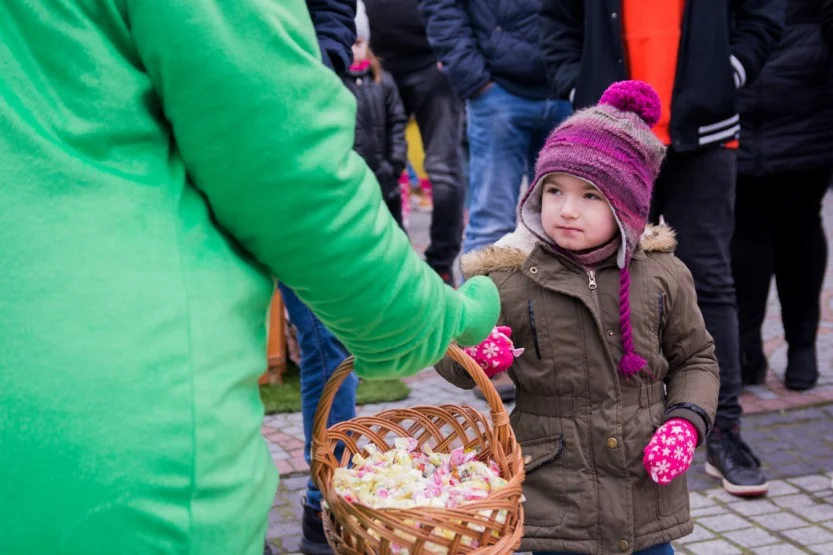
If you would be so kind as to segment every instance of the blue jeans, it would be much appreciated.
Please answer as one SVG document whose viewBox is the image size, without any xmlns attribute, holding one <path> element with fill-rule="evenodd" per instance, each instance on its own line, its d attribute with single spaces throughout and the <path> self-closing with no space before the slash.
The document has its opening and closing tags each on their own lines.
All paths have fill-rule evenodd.
<svg viewBox="0 0 833 555">
<path fill-rule="evenodd" d="M 673 555 L 674 551 L 670 543 L 664 543 L 645 549 L 633 552 L 633 555 Z M 533 555 L 581 555 L 571 552 L 533 552 Z"/>
<path fill-rule="evenodd" d="M 337 367 L 347 358 L 348 354 L 341 344 L 303 302 L 287 287 L 278 285 L 291 322 L 296 327 L 301 356 L 300 368 L 302 411 L 305 440 L 304 447 L 304 455 L 308 464 L 311 460 L 310 450 L 314 417 L 324 386 Z M 355 417 L 356 387 L 359 380 L 352 373 L 342 384 L 333 401 L 328 421 L 329 426 Z M 311 478 L 308 482 L 305 504 L 316 511 L 320 510 L 321 494 Z M 335 456 L 341 457 L 340 449 Z"/>
<path fill-rule="evenodd" d="M 486 91 L 476 98 L 468 101 L 467 108 L 468 136 L 470 161 L 469 172 L 469 222 L 465 232 L 463 251 L 468 252 L 492 244 L 516 228 L 516 212 L 523 175 L 528 175 L 531 184 L 536 159 L 552 129 L 571 113 L 569 102 L 558 100 L 532 100 L 513 95 L 495 83 Z"/>
</svg>

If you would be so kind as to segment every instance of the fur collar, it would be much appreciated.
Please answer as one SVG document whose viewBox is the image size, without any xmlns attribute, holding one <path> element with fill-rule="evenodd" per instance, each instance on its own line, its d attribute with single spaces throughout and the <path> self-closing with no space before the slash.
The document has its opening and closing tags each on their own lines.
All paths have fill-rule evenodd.
<svg viewBox="0 0 833 555">
<path fill-rule="evenodd" d="M 493 245 L 464 255 L 461 259 L 461 266 L 463 274 L 467 278 L 477 275 L 485 275 L 498 271 L 518 271 L 537 244 L 536 237 L 523 226 L 519 226 L 516 231 L 505 236 Z M 673 253 L 677 243 L 674 230 L 665 224 L 655 225 L 648 224 L 640 240 L 640 249 L 647 253 Z"/>
</svg>

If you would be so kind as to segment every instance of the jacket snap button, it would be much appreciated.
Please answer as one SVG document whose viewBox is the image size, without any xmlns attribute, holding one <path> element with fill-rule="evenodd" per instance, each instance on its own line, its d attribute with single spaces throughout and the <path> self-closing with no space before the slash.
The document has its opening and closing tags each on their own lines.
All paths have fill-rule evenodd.
<svg viewBox="0 0 833 555">
<path fill-rule="evenodd" d="M 531 455 L 526 455 L 525 457 L 524 455 L 523 461 L 525 465 L 530 463 L 532 459 Z"/>
<path fill-rule="evenodd" d="M 532 266 L 529 270 L 531 274 L 535 275 L 539 272 L 538 271 L 537 267 Z"/>
<path fill-rule="evenodd" d="M 500 32 L 502 31 L 502 27 L 500 26 L 496 26 L 495 30 L 496 32 Z"/>
<path fill-rule="evenodd" d="M 608 330 L 608 336 L 613 337 L 614 333 L 614 331 L 612 330 Z"/>
<path fill-rule="evenodd" d="M 610 437 L 607 441 L 607 445 L 610 449 L 614 449 L 617 447 L 618 443 L 617 439 L 613 437 Z"/>
<path fill-rule="evenodd" d="M 625 540 L 621 540 L 618 545 L 620 551 L 625 552 L 629 550 L 629 543 Z"/>
<path fill-rule="evenodd" d="M 611 19 L 617 19 L 618 15 L 617 12 L 612 12 L 611 15 Z"/>
</svg>

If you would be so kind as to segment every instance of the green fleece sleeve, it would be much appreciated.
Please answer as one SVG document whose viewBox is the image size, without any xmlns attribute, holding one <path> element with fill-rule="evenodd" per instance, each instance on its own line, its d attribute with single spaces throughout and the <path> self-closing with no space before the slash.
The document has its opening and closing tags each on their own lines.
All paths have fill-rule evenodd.
<svg viewBox="0 0 833 555">
<path fill-rule="evenodd" d="M 458 293 L 450 288 L 420 260 L 383 205 L 379 185 L 360 157 L 352 151 L 356 110 L 354 98 L 322 63 L 304 0 L 207 0 L 183 2 L 127 0 L 128 20 L 139 55 L 162 100 L 164 112 L 193 183 L 206 196 L 219 224 L 282 282 L 293 288 L 357 359 L 357 372 L 365 378 L 412 373 L 439 360 L 452 339 L 464 345 L 476 344 L 487 336 L 499 315 L 499 299 L 494 285 L 486 278 L 470 280 Z"/>
</svg>

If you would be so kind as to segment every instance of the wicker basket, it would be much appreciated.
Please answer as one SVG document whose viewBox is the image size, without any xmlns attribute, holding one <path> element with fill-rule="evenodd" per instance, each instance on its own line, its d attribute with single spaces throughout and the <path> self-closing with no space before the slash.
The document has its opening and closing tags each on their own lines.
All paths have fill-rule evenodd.
<svg viewBox="0 0 833 555">
<path fill-rule="evenodd" d="M 324 388 L 315 418 L 312 445 L 312 476 L 320 489 L 327 506 L 322 508 L 325 532 L 334 551 L 342 555 L 390 554 L 405 549 L 409 555 L 424 555 L 442 552 L 452 554 L 505 555 L 519 547 L 523 529 L 522 484 L 524 475 L 521 451 L 510 426 L 507 413 L 493 385 L 479 366 L 459 348 L 452 345 L 446 354 L 464 368 L 483 392 L 491 410 L 492 427 L 481 413 L 471 407 L 454 405 L 426 406 L 384 411 L 374 416 L 358 417 L 326 428 L 332 402 L 340 385 L 353 369 L 352 358 L 344 362 L 334 373 Z M 348 466 L 351 455 L 362 452 L 367 443 L 372 442 L 381 450 L 393 449 L 393 440 L 398 437 L 414 437 L 420 447 L 426 443 L 436 452 L 448 452 L 457 447 L 477 450 L 480 461 L 494 460 L 508 484 L 484 499 L 453 508 L 374 509 L 344 500 L 332 488 L 334 469 Z M 343 442 L 344 450 L 340 459 L 334 455 L 339 442 Z"/>
</svg>

